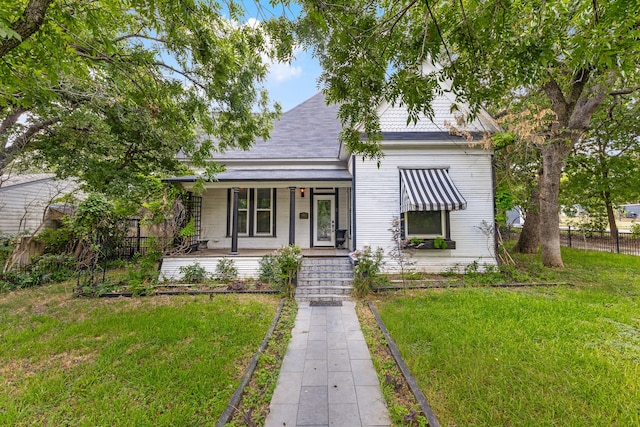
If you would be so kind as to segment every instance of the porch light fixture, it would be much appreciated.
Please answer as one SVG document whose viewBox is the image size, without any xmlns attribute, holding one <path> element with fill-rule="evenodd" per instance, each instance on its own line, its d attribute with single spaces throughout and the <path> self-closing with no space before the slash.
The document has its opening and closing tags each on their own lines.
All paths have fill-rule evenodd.
<svg viewBox="0 0 640 427">
<path fill-rule="evenodd" d="M 301 198 L 304 198 L 305 196 L 305 188 L 300 188 L 300 192 Z"/>
</svg>

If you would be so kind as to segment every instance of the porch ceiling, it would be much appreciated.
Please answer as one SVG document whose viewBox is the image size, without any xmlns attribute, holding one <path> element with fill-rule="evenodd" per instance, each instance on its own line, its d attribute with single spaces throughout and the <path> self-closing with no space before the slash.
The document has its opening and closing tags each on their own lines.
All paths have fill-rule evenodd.
<svg viewBox="0 0 640 427">
<path fill-rule="evenodd" d="M 186 254 L 182 254 L 165 257 L 166 258 L 185 258 L 200 257 L 204 258 L 209 257 L 229 257 L 233 258 L 254 257 L 261 257 L 268 254 L 272 254 L 276 251 L 273 249 L 239 249 L 238 254 L 234 255 L 230 255 L 230 249 L 228 248 L 220 249 L 209 249 L 199 250 Z M 302 255 L 306 257 L 325 257 L 348 256 L 349 250 L 345 249 L 329 248 L 307 248 L 302 250 Z"/>
<path fill-rule="evenodd" d="M 275 181 L 296 182 L 339 182 L 350 183 L 352 180 L 352 176 L 347 170 L 341 169 L 249 169 L 239 170 L 228 170 L 216 175 L 217 182 L 256 182 L 267 181 L 271 182 Z M 165 181 L 174 182 L 193 182 L 197 180 L 198 176 L 192 175 L 181 177 L 169 178 Z"/>
</svg>

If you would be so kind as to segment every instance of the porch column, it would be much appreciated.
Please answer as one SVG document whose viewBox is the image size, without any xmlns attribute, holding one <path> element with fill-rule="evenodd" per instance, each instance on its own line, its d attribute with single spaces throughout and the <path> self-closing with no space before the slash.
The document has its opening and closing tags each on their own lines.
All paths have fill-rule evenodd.
<svg viewBox="0 0 640 427">
<path fill-rule="evenodd" d="M 290 209 L 289 232 L 289 245 L 295 244 L 295 205 L 296 187 L 289 187 L 290 193 Z"/>
<path fill-rule="evenodd" d="M 232 223 L 231 238 L 232 236 L 231 245 L 231 250 L 230 255 L 238 255 L 238 209 L 239 187 L 233 187 L 232 190 L 233 195 L 232 214 Z"/>
</svg>

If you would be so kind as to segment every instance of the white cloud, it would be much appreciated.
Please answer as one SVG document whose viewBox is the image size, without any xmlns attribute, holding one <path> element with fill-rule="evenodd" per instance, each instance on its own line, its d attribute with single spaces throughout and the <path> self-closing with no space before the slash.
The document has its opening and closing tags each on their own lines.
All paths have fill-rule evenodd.
<svg viewBox="0 0 640 427">
<path fill-rule="evenodd" d="M 262 52 L 261 57 L 264 64 L 268 65 L 269 69 L 269 73 L 268 80 L 269 80 L 277 84 L 296 78 L 302 75 L 302 67 L 294 65 L 290 63 L 278 62 L 273 60 L 266 54 Z M 255 18 L 250 18 L 246 21 L 245 25 L 253 29 L 259 29 L 261 24 L 259 20 Z M 267 49 L 271 49 L 270 42 L 267 37 Z M 295 49 L 295 53 L 299 53 L 299 49 Z"/>
<path fill-rule="evenodd" d="M 299 77 L 302 73 L 302 68 L 299 66 L 294 66 L 290 64 L 282 63 L 271 63 L 269 66 L 269 79 L 277 83 L 279 83 L 293 79 Z"/>
</svg>

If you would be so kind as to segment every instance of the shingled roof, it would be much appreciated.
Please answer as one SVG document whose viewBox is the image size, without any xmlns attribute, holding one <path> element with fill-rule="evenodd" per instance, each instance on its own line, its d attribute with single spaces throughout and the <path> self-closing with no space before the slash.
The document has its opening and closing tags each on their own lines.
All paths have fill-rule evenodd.
<svg viewBox="0 0 640 427">
<path fill-rule="evenodd" d="M 215 156 L 215 160 L 250 159 L 298 159 L 305 158 L 328 159 L 338 159 L 340 152 L 339 134 L 342 129 L 341 124 L 337 117 L 338 107 L 334 105 L 326 105 L 323 93 L 318 93 L 292 109 L 284 113 L 278 121 L 274 122 L 274 127 L 270 137 L 267 141 L 260 139 L 247 151 L 233 149 Z"/>
</svg>

